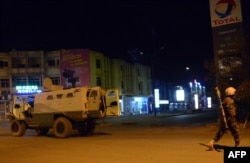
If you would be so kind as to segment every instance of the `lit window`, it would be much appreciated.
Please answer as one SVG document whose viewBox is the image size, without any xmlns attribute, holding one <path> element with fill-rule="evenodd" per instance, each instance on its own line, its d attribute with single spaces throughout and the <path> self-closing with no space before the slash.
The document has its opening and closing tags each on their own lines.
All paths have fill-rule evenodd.
<svg viewBox="0 0 250 163">
<path fill-rule="evenodd" d="M 28 84 L 31 85 L 41 86 L 40 77 L 33 77 L 29 76 L 28 79 Z"/>
<path fill-rule="evenodd" d="M 14 77 L 13 75 L 12 80 L 12 86 L 15 86 L 13 87 L 17 86 L 21 86 L 26 85 L 26 77 Z"/>
</svg>

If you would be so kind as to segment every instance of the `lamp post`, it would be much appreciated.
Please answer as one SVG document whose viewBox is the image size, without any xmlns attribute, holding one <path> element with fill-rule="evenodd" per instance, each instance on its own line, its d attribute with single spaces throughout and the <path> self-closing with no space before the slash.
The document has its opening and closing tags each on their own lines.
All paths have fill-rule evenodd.
<svg viewBox="0 0 250 163">
<path fill-rule="evenodd" d="M 155 82 L 156 78 L 155 71 L 156 70 L 155 67 L 156 63 L 155 62 L 159 61 L 159 57 L 162 53 L 164 49 L 165 51 L 165 47 L 163 46 L 162 45 L 160 49 L 156 51 L 154 47 L 153 52 L 153 54 L 151 58 L 151 75 L 152 83 L 151 81 L 152 85 L 152 92 L 154 93 L 154 97 L 156 96 L 155 92 L 156 88 L 156 83 Z M 159 108 L 158 104 L 157 106 L 154 99 L 154 104 L 152 109 L 154 110 L 154 116 L 156 116 L 157 112 L 157 108 Z M 157 88 L 158 89 L 158 93 L 157 97 L 160 93 L 160 89 Z"/>
</svg>

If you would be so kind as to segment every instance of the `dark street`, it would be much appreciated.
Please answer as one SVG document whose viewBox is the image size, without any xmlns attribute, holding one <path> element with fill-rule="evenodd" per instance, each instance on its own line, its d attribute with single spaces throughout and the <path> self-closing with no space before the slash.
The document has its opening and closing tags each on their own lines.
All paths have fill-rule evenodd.
<svg viewBox="0 0 250 163">
<path fill-rule="evenodd" d="M 99 124 L 92 136 L 85 137 L 81 137 L 76 133 L 72 133 L 71 137 L 64 139 L 55 138 L 51 130 L 47 136 L 36 136 L 35 132 L 28 129 L 23 137 L 12 137 L 9 128 L 9 122 L 0 122 L 0 152 L 1 162 L 53 162 L 57 161 L 64 162 L 86 162 L 90 163 L 107 162 L 152 162 L 159 163 L 168 162 L 172 163 L 176 162 L 211 163 L 223 163 L 223 147 L 228 146 L 233 146 L 234 142 L 230 134 L 226 134 L 220 142 L 216 146 L 219 150 L 211 151 L 205 146 L 217 130 L 217 111 L 211 111 L 207 112 L 201 112 L 193 114 L 177 115 L 174 116 L 158 114 L 156 118 L 152 115 L 111 118 L 107 119 L 103 125 Z M 240 146 L 250 146 L 250 141 L 249 136 L 250 132 L 249 123 L 245 129 L 241 128 L 240 132 L 242 139 Z"/>
</svg>

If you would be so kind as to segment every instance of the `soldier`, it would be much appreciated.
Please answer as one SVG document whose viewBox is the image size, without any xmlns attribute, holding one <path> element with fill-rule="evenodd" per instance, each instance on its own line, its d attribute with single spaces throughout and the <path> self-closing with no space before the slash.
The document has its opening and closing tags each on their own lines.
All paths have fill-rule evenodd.
<svg viewBox="0 0 250 163">
<path fill-rule="evenodd" d="M 239 146 L 240 142 L 239 136 L 237 123 L 236 116 L 236 106 L 233 97 L 235 95 L 236 89 L 233 87 L 229 87 L 225 89 L 225 96 L 226 96 L 222 102 L 222 104 L 225 114 L 226 122 L 229 130 L 234 138 L 235 143 L 235 147 Z M 214 142 L 218 142 L 221 138 L 226 132 L 227 130 L 226 125 L 223 119 L 223 117 L 221 114 L 220 120 L 220 124 L 219 129 L 212 140 L 209 142 L 208 146 L 213 150 Z"/>
</svg>

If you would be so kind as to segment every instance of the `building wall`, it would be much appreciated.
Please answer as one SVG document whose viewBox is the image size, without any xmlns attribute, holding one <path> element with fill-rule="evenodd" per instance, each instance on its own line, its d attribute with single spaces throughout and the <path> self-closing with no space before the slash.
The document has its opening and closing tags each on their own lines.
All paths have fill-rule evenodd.
<svg viewBox="0 0 250 163">
<path fill-rule="evenodd" d="M 9 58 L 10 58 L 8 53 L 4 53 L 0 52 L 0 95 L 2 95 L 4 99 L 7 98 L 8 93 L 9 95 L 10 89 L 10 84 L 9 80 L 10 76 L 9 73 Z"/>
<path fill-rule="evenodd" d="M 110 67 L 109 62 L 110 64 L 110 59 L 106 57 L 101 53 L 93 51 L 90 50 L 90 71 L 91 77 L 90 75 L 91 81 L 91 86 L 100 86 L 105 89 L 111 88 L 110 81 L 109 83 L 110 79 L 111 76 L 109 75 Z"/>
<path fill-rule="evenodd" d="M 91 75 L 87 77 L 91 84 L 86 86 L 100 86 L 105 89 L 114 88 L 118 88 L 120 93 L 121 98 L 123 101 L 121 106 L 124 107 L 123 112 L 124 114 L 135 114 L 146 113 L 148 109 L 146 107 L 147 103 L 147 99 L 151 94 L 151 76 L 149 67 L 139 64 L 132 64 L 120 59 L 112 59 L 99 52 L 94 51 L 87 49 L 68 49 L 70 50 L 60 49 L 62 50 L 48 51 L 47 52 L 41 51 L 17 51 L 13 50 L 8 53 L 0 53 L 0 96 L 5 99 L 10 99 L 11 95 L 17 94 L 16 86 L 38 85 L 38 89 L 42 90 L 43 86 L 43 79 L 47 77 L 52 79 L 52 83 L 56 85 L 62 85 L 65 79 L 63 76 L 62 59 L 62 53 L 70 56 L 66 56 L 67 62 L 71 63 L 75 63 L 75 59 L 71 60 L 71 55 L 73 58 L 82 53 L 88 53 L 89 57 L 87 57 L 83 57 L 82 63 L 78 62 L 81 58 L 77 58 L 77 65 L 88 62 L 89 69 Z M 86 68 L 86 64 L 82 71 Z M 142 101 L 138 101 L 138 99 L 142 99 Z M 89 60 L 85 61 L 86 58 Z"/>
<path fill-rule="evenodd" d="M 139 64 L 132 64 L 120 59 L 111 59 L 103 54 L 95 51 L 89 50 L 90 58 L 90 69 L 91 75 L 90 80 L 91 82 L 91 86 L 95 86 L 99 85 L 106 89 L 111 88 L 118 88 L 122 94 L 135 95 L 151 95 L 150 75 L 150 71 L 149 67 Z M 0 79 L 9 80 L 9 87 L 6 89 L 12 89 L 12 87 L 15 87 L 15 83 L 12 82 L 13 78 L 17 77 L 24 78 L 22 85 L 30 83 L 29 77 L 39 77 L 39 87 L 42 87 L 42 80 L 47 77 L 52 78 L 54 82 L 52 84 L 61 84 L 61 77 L 62 71 L 60 67 L 61 63 L 60 58 L 61 50 L 50 51 L 46 52 L 42 51 L 14 51 L 14 50 L 7 53 L 0 53 Z M 7 88 L 0 87 L 2 90 Z M 98 78 L 100 79 L 98 84 Z"/>
<path fill-rule="evenodd" d="M 135 76 L 137 80 L 136 82 L 138 83 L 134 83 L 136 87 L 135 88 L 135 93 L 139 95 L 150 95 L 151 93 L 151 85 L 150 70 L 147 66 L 140 64 L 135 64 L 134 67 L 134 71 L 133 71 L 135 74 Z"/>
<path fill-rule="evenodd" d="M 111 88 L 111 76 L 109 70 L 110 72 L 110 59 L 101 53 L 94 51 L 90 50 L 86 50 L 89 55 L 89 66 L 91 76 L 90 77 L 90 85 L 87 85 L 92 87 L 97 85 L 103 87 L 104 89 Z M 62 73 L 63 70 L 60 69 L 60 55 L 62 51 L 62 50 L 59 50 L 55 51 L 51 51 L 46 53 L 46 63 L 47 61 L 46 70 L 46 77 L 60 77 Z M 48 62 L 49 61 L 53 61 L 54 59 L 56 64 L 58 60 L 59 62 L 59 66 L 57 63 L 55 66 L 51 65 L 49 67 Z M 99 66 L 101 67 L 97 67 L 97 59 L 99 62 Z M 83 50 L 79 49 L 81 50 L 78 49 L 78 54 Z M 98 79 L 97 78 L 101 79 L 98 84 L 97 81 Z M 62 76 L 61 81 L 65 79 Z M 76 51 L 77 49 L 73 49 L 72 51 Z M 66 50 L 64 49 L 63 49 L 64 52 Z M 72 55 L 74 55 L 73 52 Z"/>
<path fill-rule="evenodd" d="M 112 84 L 112 78 L 111 67 L 111 63 L 112 59 L 108 58 L 110 57 L 104 56 L 104 72 L 103 70 L 104 74 L 103 73 L 104 77 L 104 81 L 103 88 L 107 89 L 110 88 L 118 88 L 116 87 L 113 85 Z"/>
<path fill-rule="evenodd" d="M 118 88 L 120 92 L 122 102 L 121 105 L 121 111 L 123 115 L 145 114 L 149 113 L 148 100 L 148 99 L 151 94 L 151 79 L 150 68 L 146 66 L 139 64 L 132 64 L 120 59 L 112 59 L 111 62 L 112 86 Z"/>
<path fill-rule="evenodd" d="M 111 67 L 112 81 L 112 85 L 120 90 L 121 94 L 128 95 L 145 95 L 147 96 L 151 94 L 151 81 L 150 68 L 146 66 L 139 64 L 132 64 L 120 59 L 112 59 Z"/>
<path fill-rule="evenodd" d="M 42 81 L 44 77 L 44 51 L 17 51 L 13 50 L 8 53 L 9 54 L 8 65 L 8 69 L 9 89 L 9 93 L 11 94 L 15 94 L 17 93 L 16 88 L 16 86 L 20 86 L 37 85 L 40 89 L 42 86 Z"/>
<path fill-rule="evenodd" d="M 44 59 L 45 67 L 44 65 L 45 71 L 44 69 L 45 73 L 45 77 L 47 77 L 51 78 L 53 84 L 56 85 L 61 85 L 61 76 L 60 59 L 60 50 L 56 50 L 54 51 L 50 51 L 45 53 L 45 59 L 44 57 L 45 61 Z"/>
</svg>

